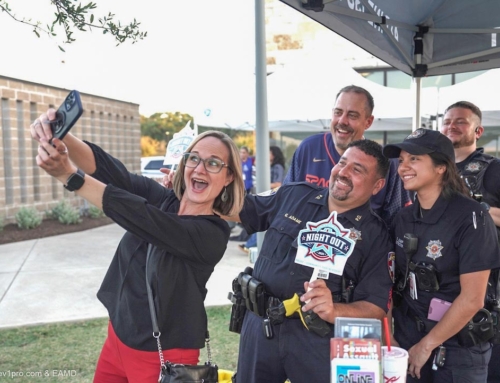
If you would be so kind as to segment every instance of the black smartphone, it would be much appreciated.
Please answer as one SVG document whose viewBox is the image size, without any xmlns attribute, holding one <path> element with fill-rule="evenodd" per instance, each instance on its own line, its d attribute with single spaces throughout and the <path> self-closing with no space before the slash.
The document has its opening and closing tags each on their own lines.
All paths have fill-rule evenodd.
<svg viewBox="0 0 500 383">
<path fill-rule="evenodd" d="M 58 109 L 56 113 L 56 119 L 51 122 L 51 126 L 53 135 L 53 138 L 57 138 L 62 140 L 69 131 L 77 121 L 83 113 L 83 109 L 79 92 L 76 90 L 72 90 L 67 96 L 64 101 Z"/>
</svg>

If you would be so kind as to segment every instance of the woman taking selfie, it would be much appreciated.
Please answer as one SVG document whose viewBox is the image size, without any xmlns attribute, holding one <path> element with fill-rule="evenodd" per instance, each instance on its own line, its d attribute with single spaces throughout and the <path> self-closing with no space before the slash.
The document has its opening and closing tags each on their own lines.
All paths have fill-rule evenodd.
<svg viewBox="0 0 500 383">
<path fill-rule="evenodd" d="M 92 143 L 85 142 L 68 133 L 63 141 L 55 139 L 49 144 L 52 133 L 48 122 L 55 119 L 55 111 L 51 109 L 30 125 L 32 137 L 40 142 L 36 164 L 68 188 L 103 210 L 105 214 L 126 230 L 97 295 L 108 311 L 110 319 L 108 334 L 98 362 L 94 382 L 157 382 L 160 365 L 157 344 L 153 334 L 145 280 L 146 258 L 149 243 L 153 245 L 148 266 L 148 278 L 154 293 L 154 300 L 165 360 L 175 363 L 198 364 L 199 348 L 204 347 L 207 320 L 204 303 L 207 292 L 206 284 L 216 265 L 224 254 L 230 231 L 226 222 L 213 213 L 214 209 L 228 215 L 238 213 L 243 204 L 244 190 L 238 149 L 227 135 L 214 131 L 205 132 L 196 137 L 181 160 L 173 182 L 173 189 L 168 189 L 153 180 L 128 172 L 123 164 Z"/>
<path fill-rule="evenodd" d="M 408 382 L 486 382 L 488 364 L 491 352 L 490 335 L 484 331 L 492 328 L 484 323 L 491 319 L 483 309 L 490 270 L 500 266 L 500 255 L 497 244 L 495 227 L 491 218 L 481 205 L 469 197 L 455 166 L 453 145 L 449 139 L 437 131 L 418 129 L 401 143 L 388 145 L 384 149 L 384 154 L 390 158 L 399 158 L 398 172 L 404 184 L 405 189 L 416 193 L 414 204 L 401 210 L 394 219 L 392 233 L 396 243 L 396 275 L 394 307 L 392 313 L 394 320 L 394 336 L 399 345 L 409 351 Z M 482 325 L 465 326 L 471 321 Z"/>
</svg>

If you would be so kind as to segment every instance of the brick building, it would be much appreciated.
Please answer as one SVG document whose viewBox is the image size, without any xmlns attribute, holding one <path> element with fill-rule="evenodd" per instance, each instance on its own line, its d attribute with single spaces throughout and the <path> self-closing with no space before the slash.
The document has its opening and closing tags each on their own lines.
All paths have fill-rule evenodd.
<svg viewBox="0 0 500 383">
<path fill-rule="evenodd" d="M 34 207 L 41 212 L 48 210 L 62 200 L 70 201 L 75 206 L 83 205 L 82 199 L 65 190 L 61 184 L 48 175 L 36 165 L 38 143 L 32 139 L 29 130 L 30 123 L 50 107 L 57 108 L 70 90 L 8 77 L 0 76 L 0 218 L 6 223 L 13 222 L 15 214 L 22 207 Z M 81 93 L 84 113 L 72 130 L 79 138 L 94 142 L 119 159 L 133 172 L 140 172 L 140 126 L 139 105 L 132 103 Z"/>
</svg>

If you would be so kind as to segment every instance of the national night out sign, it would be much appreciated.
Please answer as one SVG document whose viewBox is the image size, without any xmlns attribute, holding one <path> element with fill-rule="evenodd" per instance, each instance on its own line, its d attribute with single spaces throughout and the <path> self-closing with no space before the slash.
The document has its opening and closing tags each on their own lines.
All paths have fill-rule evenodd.
<svg viewBox="0 0 500 383">
<path fill-rule="evenodd" d="M 327 219 L 316 222 L 306 222 L 306 228 L 300 231 L 298 237 L 298 248 L 295 262 L 307 266 L 339 275 L 342 275 L 348 257 L 352 254 L 356 242 L 350 236 L 350 230 L 343 227 L 337 220 L 337 212 L 333 211 Z"/>
</svg>

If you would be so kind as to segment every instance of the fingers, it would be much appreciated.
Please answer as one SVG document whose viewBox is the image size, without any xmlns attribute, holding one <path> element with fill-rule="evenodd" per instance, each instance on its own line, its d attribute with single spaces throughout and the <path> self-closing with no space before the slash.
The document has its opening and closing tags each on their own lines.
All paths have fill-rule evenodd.
<svg viewBox="0 0 500 383">
<path fill-rule="evenodd" d="M 39 142 L 41 139 L 45 139 L 49 142 L 52 137 L 52 131 L 50 121 L 53 121 L 55 118 L 55 109 L 50 109 L 45 113 L 40 115 L 40 117 L 35 120 L 30 126 L 30 131 L 32 138 Z"/>
<path fill-rule="evenodd" d="M 410 364 L 408 368 L 408 374 L 410 374 L 413 378 L 417 377 L 416 378 L 420 379 L 421 376 L 420 373 L 421 368 L 414 365 Z"/>
<path fill-rule="evenodd" d="M 63 156 L 67 156 L 68 152 L 67 148 L 61 140 L 55 139 L 50 144 L 45 137 L 40 139 L 40 144 L 38 149 L 38 153 L 41 158 L 44 162 L 50 159 L 56 160 Z"/>
<path fill-rule="evenodd" d="M 173 188 L 173 180 L 176 172 L 170 169 L 166 168 L 160 168 L 160 171 L 165 174 L 161 182 L 164 187 L 169 188 Z"/>
</svg>

